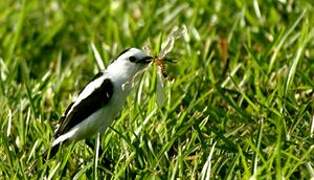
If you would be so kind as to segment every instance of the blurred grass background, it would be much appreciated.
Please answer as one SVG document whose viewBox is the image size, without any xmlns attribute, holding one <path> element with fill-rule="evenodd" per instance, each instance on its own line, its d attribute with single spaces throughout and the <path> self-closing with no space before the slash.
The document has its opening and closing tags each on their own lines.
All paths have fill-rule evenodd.
<svg viewBox="0 0 314 180">
<path fill-rule="evenodd" d="M 314 178 L 314 89 L 314 15 L 313 2 L 309 0 L 251 0 L 181 1 L 177 0 L 165 1 L 136 1 L 40 0 L 0 0 L 0 175 L 1 179 L 20 179 L 67 178 L 90 179 L 105 178 L 140 179 L 144 178 L 167 179 L 256 179 L 307 179 Z M 41 162 L 41 155 L 50 145 L 53 133 L 59 118 L 76 93 L 97 73 L 98 69 L 91 45 L 95 45 L 106 65 L 121 51 L 128 47 L 142 47 L 147 44 L 152 47 L 154 53 L 158 53 L 160 45 L 174 27 L 184 25 L 188 28 L 187 34 L 177 42 L 170 56 L 178 63 L 169 65 L 168 72 L 171 79 L 165 89 L 167 99 L 164 107 L 158 107 L 156 103 L 156 72 L 153 67 L 147 70 L 136 89 L 132 92 L 121 115 L 107 132 L 102 136 L 101 145 L 103 152 L 97 161 L 94 150 L 85 145 L 83 141 L 66 148 L 56 157 L 46 163 Z"/>
</svg>

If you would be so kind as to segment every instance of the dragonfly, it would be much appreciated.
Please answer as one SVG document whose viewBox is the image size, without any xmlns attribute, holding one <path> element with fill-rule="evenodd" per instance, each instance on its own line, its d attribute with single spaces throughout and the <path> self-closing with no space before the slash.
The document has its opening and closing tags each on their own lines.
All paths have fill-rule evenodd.
<svg viewBox="0 0 314 180">
<path fill-rule="evenodd" d="M 167 55 L 173 50 L 174 46 L 176 40 L 182 37 L 183 37 L 186 32 L 186 28 L 187 27 L 183 26 L 181 28 L 177 27 L 174 28 L 167 37 L 166 41 L 162 43 L 160 53 L 156 56 L 154 56 L 154 60 L 152 61 L 156 64 L 157 68 L 157 85 L 156 89 L 157 97 L 157 104 L 162 107 L 165 101 L 165 92 L 164 94 L 165 79 L 168 77 L 166 69 L 166 62 L 172 62 L 167 59 Z"/>
</svg>

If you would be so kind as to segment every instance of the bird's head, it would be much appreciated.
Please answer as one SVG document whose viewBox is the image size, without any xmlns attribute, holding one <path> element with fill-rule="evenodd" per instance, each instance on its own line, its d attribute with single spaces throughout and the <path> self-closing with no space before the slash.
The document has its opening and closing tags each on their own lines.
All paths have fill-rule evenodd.
<svg viewBox="0 0 314 180">
<path fill-rule="evenodd" d="M 116 59 L 108 68 L 109 71 L 114 71 L 122 76 L 127 76 L 127 78 L 131 78 L 132 77 L 140 71 L 144 69 L 153 59 L 153 57 L 146 54 L 146 53 L 139 49 L 135 48 L 128 48 L 120 53 Z"/>
</svg>

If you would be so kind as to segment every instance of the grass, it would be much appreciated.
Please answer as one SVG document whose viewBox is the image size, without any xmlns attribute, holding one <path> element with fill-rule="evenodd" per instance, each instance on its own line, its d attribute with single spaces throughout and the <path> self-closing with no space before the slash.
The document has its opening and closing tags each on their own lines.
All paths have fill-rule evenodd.
<svg viewBox="0 0 314 180">
<path fill-rule="evenodd" d="M 307 179 L 314 178 L 314 44 L 314 10 L 312 1 L 299 0 L 261 1 L 257 0 L 213 1 L 151 1 L 143 2 L 66 0 L 66 1 L 7 0 L 0 3 L 0 179 L 54 179 L 63 178 L 92 179 L 114 178 L 121 179 L 264 179 Z M 58 120 L 73 97 L 98 70 L 102 58 L 105 65 L 121 51 L 128 47 L 136 47 L 151 46 L 153 52 L 158 53 L 160 45 L 174 27 L 186 25 L 188 31 L 184 38 L 177 41 L 169 57 L 178 62 L 167 67 L 170 78 L 165 87 L 166 103 L 162 108 L 156 104 L 156 72 L 153 67 L 148 69 L 128 99 L 120 116 L 105 134 L 101 135 L 99 145 L 103 152 L 99 156 L 82 141 L 68 146 L 54 158 L 45 163 L 42 162 L 42 153 L 49 148 Z M 88 140 L 98 145 L 96 136 Z"/>
</svg>

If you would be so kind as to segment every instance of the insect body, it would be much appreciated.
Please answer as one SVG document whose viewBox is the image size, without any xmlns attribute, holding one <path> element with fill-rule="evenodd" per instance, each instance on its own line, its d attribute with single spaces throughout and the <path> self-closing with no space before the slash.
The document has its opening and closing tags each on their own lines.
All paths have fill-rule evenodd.
<svg viewBox="0 0 314 180">
<path fill-rule="evenodd" d="M 165 60 L 160 58 L 156 57 L 154 60 L 156 64 L 159 69 L 159 71 L 165 79 L 166 77 L 167 79 L 168 75 L 166 69 L 166 67 Z"/>
<path fill-rule="evenodd" d="M 186 31 L 186 29 L 184 25 L 183 28 L 177 28 L 177 27 L 174 29 L 172 31 L 169 35 L 164 43 L 162 43 L 162 46 L 159 55 L 154 57 L 154 62 L 157 66 L 158 71 L 157 72 L 157 98 L 157 104 L 161 106 L 163 105 L 165 97 L 164 99 L 164 95 L 165 96 L 163 91 L 164 85 L 164 78 L 167 78 L 168 76 L 166 69 L 166 62 L 168 61 L 166 57 L 171 51 L 174 47 L 175 40 L 183 36 Z"/>
</svg>

